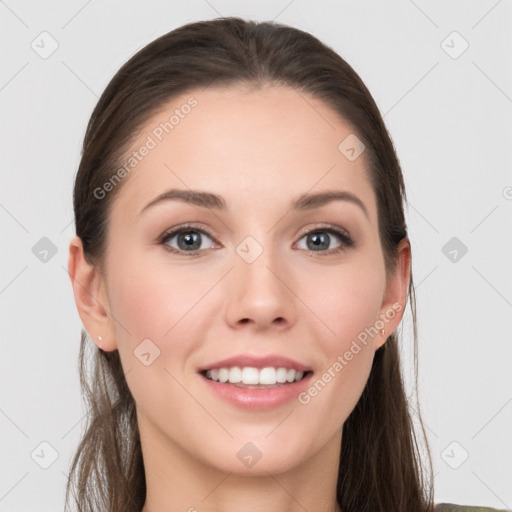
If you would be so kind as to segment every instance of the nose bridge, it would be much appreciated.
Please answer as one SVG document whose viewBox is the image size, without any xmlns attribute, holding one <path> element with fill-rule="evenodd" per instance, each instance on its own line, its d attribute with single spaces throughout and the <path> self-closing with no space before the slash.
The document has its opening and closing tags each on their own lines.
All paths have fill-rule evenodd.
<svg viewBox="0 0 512 512">
<path fill-rule="evenodd" d="M 266 233 L 264 234 L 259 234 L 257 238 L 251 235 L 242 240 L 235 249 L 237 256 L 235 261 L 236 273 L 237 278 L 241 279 L 243 284 L 242 289 L 252 292 L 278 294 L 283 284 L 275 275 L 277 269 L 282 268 L 278 248 L 274 246 L 273 238 L 271 234 Z"/>
<path fill-rule="evenodd" d="M 231 323 L 250 320 L 262 327 L 275 321 L 292 321 L 293 295 L 286 286 L 287 278 L 284 263 L 283 265 L 284 255 L 279 255 L 279 248 L 275 246 L 274 238 L 271 233 L 262 232 L 255 236 L 249 235 L 235 247 L 235 259 L 231 282 L 232 290 L 228 315 Z"/>
</svg>

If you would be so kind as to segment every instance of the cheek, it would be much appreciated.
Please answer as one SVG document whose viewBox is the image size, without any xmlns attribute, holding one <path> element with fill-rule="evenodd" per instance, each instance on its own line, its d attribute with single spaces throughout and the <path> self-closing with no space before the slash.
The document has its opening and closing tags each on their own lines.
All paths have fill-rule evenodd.
<svg viewBox="0 0 512 512">
<path fill-rule="evenodd" d="M 150 265 L 131 260 L 124 261 L 111 270 L 109 286 L 112 292 L 109 298 L 113 317 L 116 340 L 123 368 L 132 394 L 137 403 L 145 408 L 152 406 L 148 402 L 162 399 L 167 404 L 171 397 L 181 396 L 182 391 L 172 376 L 176 376 L 180 381 L 186 365 L 201 339 L 200 323 L 196 321 L 201 311 L 201 298 L 212 284 L 207 279 L 196 277 L 194 273 L 186 272 L 179 268 L 157 264 Z"/>
<path fill-rule="evenodd" d="M 190 272 L 186 273 L 175 267 L 169 265 L 166 268 L 127 262 L 121 265 L 114 271 L 110 286 L 112 290 L 111 305 L 114 317 L 125 329 L 116 326 L 122 339 L 126 339 L 126 330 L 130 333 L 130 339 L 134 344 L 145 338 L 154 339 L 157 344 L 162 345 L 168 343 L 172 339 L 173 334 L 199 299 L 203 291 L 204 283 L 199 279 L 194 280 Z"/>
<path fill-rule="evenodd" d="M 181 382 L 181 373 L 189 355 L 195 348 L 194 339 L 200 339 L 199 333 L 194 332 L 194 326 L 191 322 L 194 316 L 194 306 L 205 292 L 205 283 L 191 281 L 191 273 L 186 273 L 175 267 L 143 264 L 133 260 L 124 262 L 111 271 L 109 285 L 112 291 L 110 298 L 116 338 L 119 353 L 129 388 L 137 404 L 143 410 L 163 411 L 173 402 L 179 403 L 182 409 L 190 406 L 174 376 Z"/>
<path fill-rule="evenodd" d="M 339 353 L 348 349 L 352 340 L 356 338 L 367 329 L 373 326 L 378 319 L 385 285 L 385 275 L 379 261 L 366 262 L 360 261 L 351 265 L 341 266 L 334 273 L 332 268 L 322 276 L 317 271 L 315 278 L 314 287 L 312 282 L 305 283 L 304 292 L 312 311 L 324 324 L 322 338 L 326 344 L 325 349 L 328 354 Z"/>
<path fill-rule="evenodd" d="M 379 315 L 385 284 L 384 264 L 377 260 L 368 261 L 362 258 L 352 264 L 339 267 L 339 271 L 326 273 L 320 280 L 314 279 L 319 287 L 312 287 L 310 282 L 303 290 L 308 290 L 309 304 L 313 304 L 316 316 L 322 320 L 318 324 L 316 339 L 322 344 L 323 362 L 321 371 L 316 375 L 311 386 L 304 397 L 302 403 L 314 402 L 317 411 L 330 411 L 332 415 L 329 420 L 335 425 L 343 422 L 356 404 L 364 388 L 370 372 L 375 351 L 372 341 L 378 331 L 374 327 Z"/>
</svg>

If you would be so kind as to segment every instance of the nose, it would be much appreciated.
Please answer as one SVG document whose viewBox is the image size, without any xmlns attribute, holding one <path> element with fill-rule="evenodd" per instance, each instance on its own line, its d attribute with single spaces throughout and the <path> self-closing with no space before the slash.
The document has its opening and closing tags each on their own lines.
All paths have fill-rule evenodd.
<svg viewBox="0 0 512 512">
<path fill-rule="evenodd" d="M 235 253 L 235 261 L 233 270 L 229 273 L 228 292 L 229 301 L 226 311 L 226 321 L 233 329 L 250 328 L 255 332 L 267 330 L 287 330 L 295 321 L 296 298 L 290 285 L 292 279 L 283 262 L 278 256 L 270 250 L 264 250 L 255 261 L 249 263 Z"/>
</svg>

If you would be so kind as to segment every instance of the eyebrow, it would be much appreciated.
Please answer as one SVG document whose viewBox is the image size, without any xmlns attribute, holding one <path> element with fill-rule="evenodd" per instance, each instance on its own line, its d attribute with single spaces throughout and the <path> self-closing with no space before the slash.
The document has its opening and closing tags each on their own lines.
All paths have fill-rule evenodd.
<svg viewBox="0 0 512 512">
<path fill-rule="evenodd" d="M 225 200 L 220 196 L 213 193 L 196 190 L 189 190 L 171 189 L 161 194 L 151 201 L 141 210 L 140 214 L 160 203 L 172 200 L 178 200 L 193 205 L 210 209 L 221 210 L 226 210 L 227 206 Z M 346 201 L 356 205 L 363 211 L 368 219 L 369 215 L 365 205 L 357 196 L 347 191 L 328 190 L 327 191 L 311 194 L 303 194 L 292 200 L 291 209 L 300 211 L 309 210 L 321 207 L 333 201 Z"/>
</svg>

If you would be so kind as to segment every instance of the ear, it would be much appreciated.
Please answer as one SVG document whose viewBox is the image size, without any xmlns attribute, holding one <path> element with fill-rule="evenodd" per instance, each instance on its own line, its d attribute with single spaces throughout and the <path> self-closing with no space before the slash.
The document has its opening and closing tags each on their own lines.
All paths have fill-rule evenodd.
<svg viewBox="0 0 512 512">
<path fill-rule="evenodd" d="M 380 311 L 380 320 L 382 321 L 385 332 L 383 336 L 379 333 L 376 340 L 376 349 L 383 345 L 387 339 L 395 330 L 399 324 L 404 314 L 410 280 L 411 264 L 411 252 L 409 240 L 404 238 L 398 243 L 396 254 L 396 265 L 394 273 L 388 277 Z"/>
<path fill-rule="evenodd" d="M 77 309 L 84 327 L 95 344 L 104 351 L 114 351 L 117 347 L 115 340 L 112 317 L 107 313 L 110 312 L 104 277 L 99 270 L 94 267 L 86 260 L 81 239 L 76 236 L 70 241 L 68 263 L 68 272 L 70 277 Z M 102 340 L 97 339 L 100 335 Z"/>
</svg>

